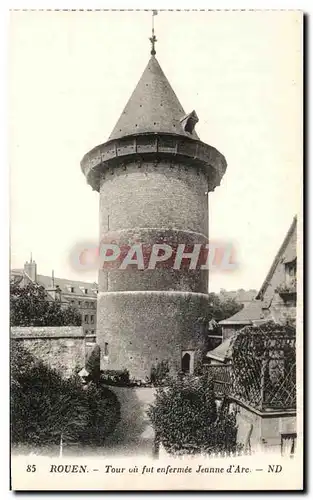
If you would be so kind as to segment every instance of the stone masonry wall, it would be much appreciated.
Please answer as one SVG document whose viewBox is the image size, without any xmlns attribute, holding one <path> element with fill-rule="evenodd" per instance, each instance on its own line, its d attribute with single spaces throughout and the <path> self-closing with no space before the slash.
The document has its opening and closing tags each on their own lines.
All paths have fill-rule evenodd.
<svg viewBox="0 0 313 500">
<path fill-rule="evenodd" d="M 72 375 L 74 370 L 83 368 L 85 365 L 85 360 L 95 341 L 95 336 L 89 336 L 87 340 L 82 327 L 11 327 L 11 339 L 19 342 L 36 357 L 40 359 L 53 369 L 57 370 L 67 377 Z"/>
<path fill-rule="evenodd" d="M 100 237 L 108 231 L 108 215 L 109 219 L 110 231 L 140 227 L 145 228 L 172 228 L 200 233 L 206 236 L 208 235 L 208 197 L 206 193 L 208 189 L 208 182 L 207 175 L 199 169 L 188 165 L 170 163 L 163 160 L 158 163 L 152 162 L 145 162 L 141 165 L 137 162 L 130 163 L 124 166 L 116 167 L 109 172 L 103 174 L 100 192 Z"/>
<path fill-rule="evenodd" d="M 190 350 L 195 351 L 201 350 L 205 339 L 197 332 L 199 318 L 204 317 L 208 304 L 208 270 L 175 270 L 171 267 L 150 271 L 146 269 L 138 271 L 121 270 L 99 273 L 98 313 L 97 320 L 97 342 L 101 349 L 101 367 L 113 369 L 128 368 L 132 377 L 144 379 L 150 375 L 152 365 L 167 359 L 173 370 L 181 370 L 182 351 Z M 190 245 L 207 243 L 208 233 L 208 175 L 197 166 L 180 163 L 174 156 L 172 160 L 123 162 L 102 174 L 100 192 L 100 240 L 109 238 L 113 232 L 117 244 L 130 241 L 150 245 L 163 242 L 173 246 L 180 244 Z M 103 356 L 104 351 L 109 355 Z"/>
<path fill-rule="evenodd" d="M 108 356 L 107 361 L 101 354 L 101 368 L 120 369 L 128 368 L 131 376 L 145 380 L 150 374 L 152 365 L 167 359 L 173 371 L 181 370 L 182 351 L 190 350 L 195 351 L 195 364 L 199 361 L 196 351 L 204 348 L 205 338 L 198 321 L 208 306 L 208 296 L 203 294 L 172 292 L 111 292 L 98 295 L 99 309 L 103 313 L 99 315 L 97 333 L 102 332 L 97 338 L 97 342 L 100 346 L 102 354 L 106 351 L 103 343 L 107 343 Z"/>
<path fill-rule="evenodd" d="M 295 413 L 287 414 L 283 412 L 271 415 L 259 414 L 238 404 L 237 407 L 237 424 L 238 426 L 237 441 L 245 445 L 250 444 L 251 450 L 256 451 L 262 449 L 263 451 L 268 450 L 275 452 L 280 452 L 282 434 L 295 433 L 297 432 L 297 425 Z"/>
</svg>

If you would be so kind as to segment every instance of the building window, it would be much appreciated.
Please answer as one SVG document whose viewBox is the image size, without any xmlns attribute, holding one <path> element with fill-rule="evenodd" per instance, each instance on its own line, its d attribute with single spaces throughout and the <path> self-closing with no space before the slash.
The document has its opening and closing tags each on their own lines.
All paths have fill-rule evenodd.
<svg viewBox="0 0 313 500">
<path fill-rule="evenodd" d="M 81 306 L 81 301 L 78 301 L 78 305 Z"/>
<path fill-rule="evenodd" d="M 289 285 L 293 285 L 295 281 L 296 277 L 296 259 L 293 261 L 285 264 L 285 276 L 286 284 Z"/>
<path fill-rule="evenodd" d="M 89 303 L 87 300 L 85 303 L 85 307 L 88 308 L 89 307 Z"/>
<path fill-rule="evenodd" d="M 104 349 L 104 355 L 107 356 L 108 356 L 108 344 L 109 343 L 105 342 Z"/>
<path fill-rule="evenodd" d="M 90 318 L 92 325 L 94 322 L 94 315 L 91 315 Z"/>
<path fill-rule="evenodd" d="M 94 335 L 95 331 L 93 330 L 91 330 L 91 335 Z"/>
<path fill-rule="evenodd" d="M 71 287 L 70 289 L 71 293 L 74 293 L 74 287 Z"/>
<path fill-rule="evenodd" d="M 89 289 L 85 288 L 84 293 L 87 294 L 88 294 L 88 290 Z"/>
<path fill-rule="evenodd" d="M 88 315 L 85 315 L 84 318 L 84 322 L 88 324 Z"/>
<path fill-rule="evenodd" d="M 75 303 L 75 301 L 73 300 L 71 300 L 71 304 L 74 305 Z"/>
</svg>

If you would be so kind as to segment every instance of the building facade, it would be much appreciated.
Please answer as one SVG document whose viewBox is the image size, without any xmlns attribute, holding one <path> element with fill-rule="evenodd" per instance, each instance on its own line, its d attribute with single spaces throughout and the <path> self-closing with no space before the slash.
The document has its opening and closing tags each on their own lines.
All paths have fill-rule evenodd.
<svg viewBox="0 0 313 500">
<path fill-rule="evenodd" d="M 85 155 L 81 163 L 82 170 L 92 188 L 100 193 L 100 241 L 117 241 L 120 246 L 130 246 L 137 242 L 149 245 L 163 242 L 175 248 L 180 243 L 189 246 L 208 243 L 208 193 L 218 186 L 226 170 L 226 159 L 214 148 L 200 141 L 195 129 L 198 118 L 194 111 L 186 115 L 158 62 L 153 48 L 150 60 L 121 116 L 107 142 L 95 148 Z M 151 366 L 168 359 L 172 370 L 190 369 L 197 363 L 197 353 L 204 343 L 204 334 L 199 326 L 198 318 L 203 316 L 208 304 L 208 270 L 189 270 L 157 267 L 152 270 L 148 269 L 140 270 L 100 269 L 98 301 L 97 342 L 101 349 L 101 368 L 128 369 L 132 377 L 144 379 L 150 375 Z"/>
<path fill-rule="evenodd" d="M 98 287 L 97 283 L 92 283 L 80 281 L 76 281 L 67 279 L 54 277 L 54 273 L 50 276 L 42 275 L 37 273 L 37 263 L 31 258 L 29 262 L 25 262 L 23 269 L 13 269 L 11 272 L 11 279 L 22 286 L 31 282 L 44 287 L 48 296 L 53 300 L 58 300 L 65 306 L 72 306 L 80 311 L 82 318 L 82 326 L 84 334 L 92 336 L 96 334 L 97 316 L 97 297 Z"/>
<path fill-rule="evenodd" d="M 237 331 L 248 325 L 251 325 L 271 319 L 277 322 L 294 321 L 296 317 L 297 285 L 297 217 L 294 217 L 291 225 L 276 255 L 265 279 L 261 287 L 254 300 L 246 304 L 243 309 L 231 317 L 220 322 L 223 340 L 225 340 L 231 336 Z"/>
</svg>

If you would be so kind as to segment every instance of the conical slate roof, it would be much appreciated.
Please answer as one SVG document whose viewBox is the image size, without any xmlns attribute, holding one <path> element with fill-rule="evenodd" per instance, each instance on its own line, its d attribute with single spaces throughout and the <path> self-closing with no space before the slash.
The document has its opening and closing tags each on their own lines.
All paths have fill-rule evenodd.
<svg viewBox="0 0 313 500">
<path fill-rule="evenodd" d="M 117 139 L 129 135 L 145 133 L 167 133 L 176 134 L 195 139 L 199 139 L 195 131 L 189 133 L 185 131 L 180 121 L 185 116 L 185 112 L 161 68 L 156 58 L 152 56 L 125 108 L 110 136 L 108 140 Z"/>
</svg>

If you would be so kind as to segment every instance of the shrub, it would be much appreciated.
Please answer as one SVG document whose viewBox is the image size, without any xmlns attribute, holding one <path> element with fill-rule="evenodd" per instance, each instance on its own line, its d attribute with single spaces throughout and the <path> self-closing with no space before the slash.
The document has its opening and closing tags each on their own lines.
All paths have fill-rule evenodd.
<svg viewBox="0 0 313 500">
<path fill-rule="evenodd" d="M 80 437 L 81 442 L 90 444 L 101 445 L 105 440 L 115 429 L 117 424 L 120 420 L 120 404 L 115 394 L 111 391 L 108 388 L 91 383 L 87 387 L 84 394 L 86 405 L 89 410 L 87 424 L 83 432 Z"/>
<path fill-rule="evenodd" d="M 187 376 L 169 380 L 168 387 L 158 387 L 155 402 L 148 410 L 148 415 L 155 430 L 157 440 L 161 441 L 168 452 L 172 454 L 179 454 L 184 453 L 191 454 L 203 452 L 210 454 L 225 451 L 235 451 L 237 430 L 235 416 L 222 410 L 218 413 L 212 383 L 208 381 L 207 377 L 198 377 Z"/>
<path fill-rule="evenodd" d="M 87 356 L 86 363 L 86 370 L 88 371 L 90 379 L 94 381 L 98 381 L 100 377 L 100 348 L 96 343 L 92 350 Z"/>
<path fill-rule="evenodd" d="M 154 386 L 162 385 L 165 381 L 169 373 L 169 364 L 167 360 L 162 360 L 164 361 L 158 362 L 156 366 L 152 365 L 150 375 L 150 380 L 151 384 L 156 385 Z"/>
<path fill-rule="evenodd" d="M 10 322 L 11 326 L 81 326 L 82 319 L 79 311 L 70 305 L 66 306 L 59 301 L 53 300 L 49 298 L 44 288 L 32 283 L 22 287 L 17 284 L 10 284 Z"/>
<path fill-rule="evenodd" d="M 24 444 L 41 447 L 59 444 L 61 437 L 65 443 L 80 442 L 90 443 L 95 442 L 102 442 L 114 429 L 120 418 L 120 408 L 116 397 L 111 391 L 91 385 L 83 387 L 79 376 L 64 380 L 58 372 L 51 369 L 31 354 L 16 341 L 11 342 L 11 438 L 13 444 Z"/>
<path fill-rule="evenodd" d="M 50 369 L 40 361 L 35 358 L 16 342 L 12 341 L 11 358 L 11 430 L 12 443 L 39 445 L 50 445 L 59 443 L 61 435 L 68 441 L 75 441 L 87 423 L 88 417 L 82 394 L 80 382 L 76 379 L 64 380 L 59 373 Z"/>
<path fill-rule="evenodd" d="M 129 371 L 126 369 L 122 369 L 124 370 L 105 370 L 101 371 L 100 380 L 103 383 L 110 385 L 123 386 L 127 386 L 132 385 L 130 379 L 129 375 Z"/>
</svg>

